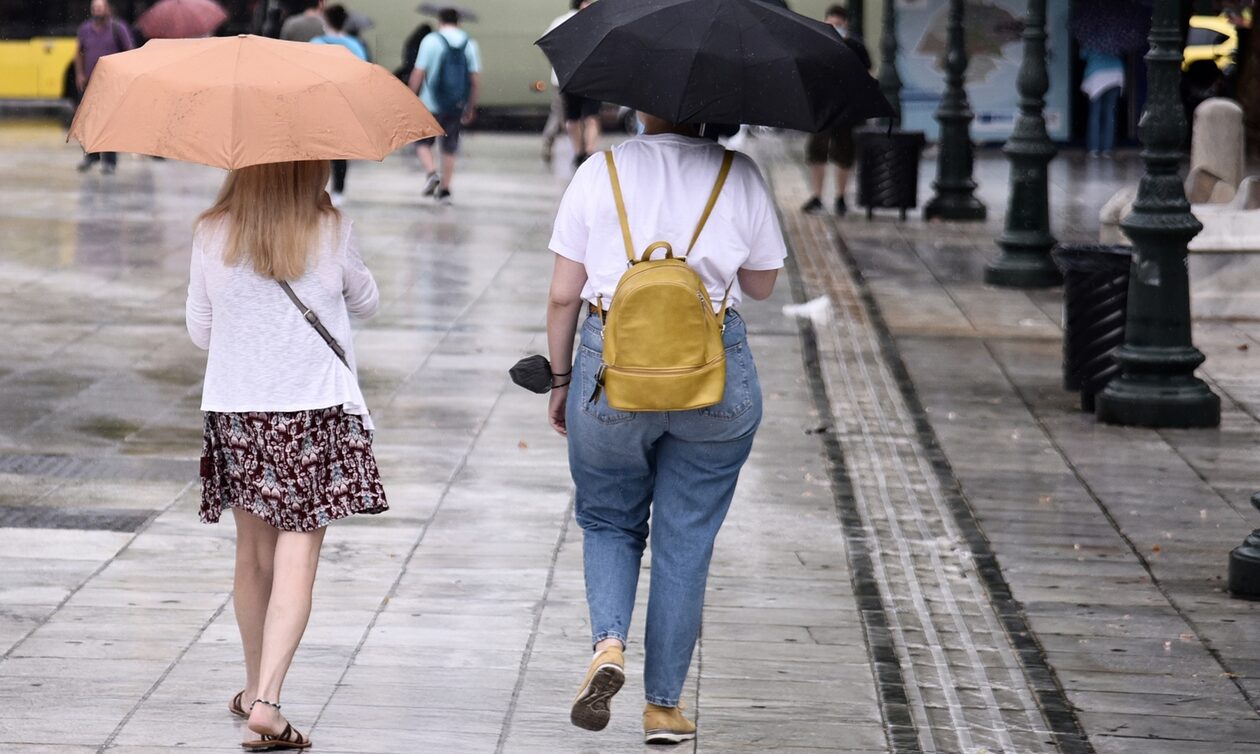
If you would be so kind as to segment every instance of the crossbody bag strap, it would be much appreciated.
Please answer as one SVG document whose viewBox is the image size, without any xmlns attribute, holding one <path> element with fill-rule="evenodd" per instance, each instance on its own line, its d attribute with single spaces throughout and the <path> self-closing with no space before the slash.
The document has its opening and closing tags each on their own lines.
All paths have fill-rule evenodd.
<svg viewBox="0 0 1260 754">
<path fill-rule="evenodd" d="M 291 301 L 302 314 L 303 319 L 306 320 L 345 366 L 349 368 L 344 349 L 322 323 L 317 315 L 300 300 L 287 281 L 279 280 L 278 283 Z"/>
<path fill-rule="evenodd" d="M 692 251 L 715 206 L 723 188 L 733 163 L 734 152 L 726 149 L 718 175 L 704 211 L 694 232 L 687 250 L 689 255 Z"/>
<path fill-rule="evenodd" d="M 636 261 L 629 223 L 613 154 L 612 149 L 605 150 L 605 155 L 613 194 L 621 228 L 626 253 L 631 265 Z"/>
</svg>

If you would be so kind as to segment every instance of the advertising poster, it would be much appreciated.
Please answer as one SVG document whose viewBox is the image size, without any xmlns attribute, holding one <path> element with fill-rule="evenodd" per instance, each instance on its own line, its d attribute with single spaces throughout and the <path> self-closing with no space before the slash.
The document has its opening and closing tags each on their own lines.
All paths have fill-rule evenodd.
<svg viewBox="0 0 1260 754">
<path fill-rule="evenodd" d="M 1017 76 L 1023 53 L 1022 34 L 1027 0 L 966 0 L 965 22 L 969 60 L 966 76 L 969 101 L 976 116 L 971 135 L 978 142 L 1004 142 L 1010 135 L 1018 110 Z M 944 87 L 944 62 L 947 46 L 948 0 L 896 0 L 899 45 L 898 71 L 903 81 L 903 128 L 924 131 L 931 142 L 937 139 L 939 127 L 933 116 Z M 1067 2 L 1048 2 L 1047 13 L 1049 90 L 1046 96 L 1045 116 L 1050 137 L 1058 142 L 1070 138 L 1071 75 L 1072 69 Z"/>
</svg>

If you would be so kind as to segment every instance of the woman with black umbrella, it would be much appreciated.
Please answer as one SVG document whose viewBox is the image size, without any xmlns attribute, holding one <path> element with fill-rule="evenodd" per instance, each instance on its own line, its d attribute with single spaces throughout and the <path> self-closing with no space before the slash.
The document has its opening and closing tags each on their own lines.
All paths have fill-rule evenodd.
<svg viewBox="0 0 1260 754">
<path fill-rule="evenodd" d="M 576 485 L 576 518 L 584 530 L 584 562 L 595 654 L 570 714 L 574 724 L 594 731 L 606 727 L 611 700 L 625 679 L 623 658 L 650 516 L 652 520 L 652 578 L 646 627 L 644 731 L 646 743 L 676 743 L 694 738 L 695 726 L 680 713 L 679 701 L 700 626 L 708 568 L 716 535 L 724 519 L 761 418 L 761 391 L 737 306 L 742 298 L 767 299 L 787 253 L 773 202 L 754 162 L 740 154 L 733 161 L 709 218 L 686 259 L 707 286 L 710 302 L 727 302 L 722 340 L 726 353 L 726 391 L 718 404 L 689 411 L 627 412 L 614 409 L 596 387 L 603 349 L 604 306 L 612 302 L 627 261 L 618 222 L 607 159 L 590 159 L 579 168 L 561 204 L 549 246 L 556 255 L 548 312 L 548 339 L 552 364 L 560 371 L 550 401 L 550 424 L 569 439 L 570 469 Z M 612 150 L 632 237 L 666 241 L 676 248 L 685 248 L 723 164 L 725 149 L 698 134 L 700 129 L 641 114 L 645 133 Z M 578 359 L 573 362 L 573 345 L 579 312 L 584 312 Z"/>
<path fill-rule="evenodd" d="M 814 132 L 846 119 L 855 121 L 892 113 L 859 59 L 831 27 L 761 0 L 600 0 L 550 32 L 539 43 L 555 67 L 562 91 L 637 109 L 645 133 L 581 164 L 560 205 L 549 247 L 556 254 L 547 315 L 548 342 L 553 372 L 548 420 L 558 433 L 567 435 L 577 521 L 583 529 L 584 570 L 594 652 L 569 715 L 576 726 L 599 731 L 609 723 L 612 698 L 624 684 L 624 656 L 642 558 L 651 529 L 651 583 L 645 630 L 645 741 L 653 745 L 693 740 L 697 727 L 681 713 L 681 694 L 699 631 L 710 558 L 762 416 L 762 393 L 738 306 L 744 298 L 769 298 L 787 253 L 771 196 L 754 162 L 701 137 L 703 122 L 784 126 Z M 695 393 L 680 389 L 672 380 L 680 373 L 721 376 Z M 645 369 L 621 358 L 635 351 L 683 367 Z M 648 280 L 664 282 L 667 269 L 676 286 L 647 299 Z M 658 317 L 663 307 L 639 302 L 672 303 L 671 317 Z M 580 345 L 574 358 L 574 340 L 581 314 Z"/>
</svg>

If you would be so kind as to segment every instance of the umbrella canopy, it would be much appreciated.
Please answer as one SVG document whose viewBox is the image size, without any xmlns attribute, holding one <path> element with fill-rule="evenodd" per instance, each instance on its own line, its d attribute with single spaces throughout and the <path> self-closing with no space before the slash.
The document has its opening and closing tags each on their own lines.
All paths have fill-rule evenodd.
<svg viewBox="0 0 1260 754">
<path fill-rule="evenodd" d="M 212 0 L 161 0 L 143 13 L 136 23 L 136 27 L 149 39 L 182 39 L 208 36 L 221 26 L 228 17 L 226 11 L 217 3 Z"/>
<path fill-rule="evenodd" d="M 1083 2 L 1073 2 L 1070 30 L 1082 47 L 1113 55 L 1143 52 L 1147 47 L 1151 28 L 1152 12 L 1149 5 L 1144 6 L 1132 0 L 1090 0 Z"/>
<path fill-rule="evenodd" d="M 678 123 L 739 123 L 818 131 L 836 123 L 890 116 L 894 113 L 858 57 L 832 27 L 762 0 L 599 0 L 537 41 L 552 63 L 562 91 L 624 105 Z"/>
<path fill-rule="evenodd" d="M 349 12 L 343 31 L 347 34 L 355 36 L 365 31 L 373 29 L 376 25 L 374 20 L 365 14 L 356 12 Z"/>
<path fill-rule="evenodd" d="M 468 22 L 476 22 L 479 20 L 477 14 L 472 10 L 463 6 L 426 2 L 418 6 L 417 11 L 419 14 L 437 17 L 442 10 L 446 9 L 455 10 L 461 21 Z"/>
<path fill-rule="evenodd" d="M 444 133 L 413 93 L 384 68 L 361 61 L 340 45 L 315 45 L 244 35 L 234 37 L 187 40 L 154 40 L 139 49 L 101 58 L 69 132 L 89 152 L 114 151 L 155 155 L 231 169 L 271 162 L 335 159 L 381 159 L 402 145 Z"/>
</svg>

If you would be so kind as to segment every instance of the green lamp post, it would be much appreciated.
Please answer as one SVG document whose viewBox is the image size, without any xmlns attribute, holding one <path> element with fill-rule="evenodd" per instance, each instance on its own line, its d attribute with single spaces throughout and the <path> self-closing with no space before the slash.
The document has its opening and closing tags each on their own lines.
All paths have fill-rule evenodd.
<svg viewBox="0 0 1260 754">
<path fill-rule="evenodd" d="M 849 16 L 849 33 L 859 40 L 863 40 L 864 36 L 864 12 L 865 0 L 850 0 L 848 4 Z"/>
<path fill-rule="evenodd" d="M 1125 343 L 1115 353 L 1122 371 L 1097 397 L 1097 417 L 1105 423 L 1154 427 L 1215 427 L 1220 422 L 1220 399 L 1193 373 L 1206 357 L 1192 345 L 1187 244 L 1203 227 L 1191 213 L 1179 172 L 1187 123 L 1180 95 L 1182 40 L 1180 25 L 1181 0 L 1155 0 L 1147 61 L 1148 97 L 1139 128 L 1146 171 L 1131 213 L 1121 225 L 1134 244 L 1126 317 Z"/>
<path fill-rule="evenodd" d="M 1061 282 L 1061 274 L 1051 259 L 1050 252 L 1056 242 L 1049 227 L 1048 165 L 1058 151 L 1048 135 L 1044 114 L 1044 98 L 1049 86 L 1046 58 L 1046 0 L 1029 0 L 1025 29 L 1023 34 L 1024 54 L 1017 80 L 1020 113 L 1004 149 L 1010 163 L 1010 195 L 1004 231 L 997 241 L 1002 254 L 985 268 L 985 282 L 993 285 L 1016 288 L 1053 287 Z"/>
<path fill-rule="evenodd" d="M 895 112 L 893 119 L 894 124 L 899 124 L 901 119 L 901 98 L 902 82 L 897 70 L 896 61 L 898 50 L 898 42 L 896 34 L 896 0 L 885 0 L 883 4 L 883 27 L 880 45 L 881 63 L 878 78 L 878 83 L 881 91 Z"/>
<path fill-rule="evenodd" d="M 946 87 L 935 115 L 936 120 L 940 123 L 940 139 L 938 153 L 937 178 L 933 185 L 936 193 L 925 206 L 924 214 L 927 219 L 939 218 L 948 220 L 979 221 L 986 218 L 986 207 L 973 195 L 977 184 L 973 179 L 974 152 L 970 134 L 970 124 L 974 119 L 965 88 L 965 74 L 968 64 L 964 26 L 965 0 L 950 0 L 946 65 Z"/>
</svg>

